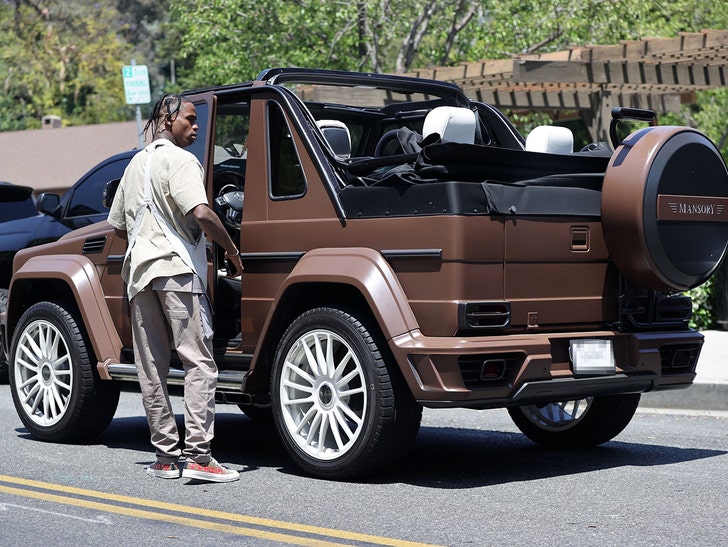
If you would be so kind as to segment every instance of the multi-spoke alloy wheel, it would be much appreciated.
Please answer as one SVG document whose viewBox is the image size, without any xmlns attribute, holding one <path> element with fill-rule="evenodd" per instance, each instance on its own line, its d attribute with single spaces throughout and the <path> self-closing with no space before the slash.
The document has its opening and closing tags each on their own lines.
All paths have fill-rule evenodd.
<svg viewBox="0 0 728 547">
<path fill-rule="evenodd" d="M 282 411 L 288 431 L 295 433 L 294 439 L 300 448 L 311 457 L 323 460 L 330 460 L 341 456 L 351 449 L 363 429 L 368 397 L 362 365 L 350 345 L 340 336 L 329 330 L 318 329 L 310 331 L 301 336 L 288 352 L 283 364 L 280 388 Z"/>
<path fill-rule="evenodd" d="M 640 400 L 640 393 L 632 394 L 595 397 L 568 401 L 516 407 L 509 407 L 508 411 L 515 424 L 528 438 L 541 445 L 556 448 L 575 448 L 595 446 L 611 440 L 623 430 L 632 419 Z"/>
<path fill-rule="evenodd" d="M 594 398 L 590 397 L 585 399 L 580 399 L 541 405 L 530 405 L 522 407 L 522 412 L 534 425 L 548 431 L 561 431 L 575 426 L 587 412 Z"/>
<path fill-rule="evenodd" d="M 23 314 L 15 330 L 11 347 L 10 369 L 10 383 L 15 408 L 27 429 L 37 438 L 48 441 L 72 441 L 92 438 L 105 429 L 113 416 L 118 402 L 119 392 L 117 385 L 109 381 L 102 383 L 95 368 L 96 361 L 81 325 L 71 313 L 62 306 L 52 302 L 41 302 L 32 306 Z"/>
<path fill-rule="evenodd" d="M 15 357 L 15 381 L 16 391 L 25 415 L 36 424 L 43 427 L 52 426 L 62 419 L 68 409 L 72 390 L 73 374 L 70 352 L 63 335 L 53 324 L 45 320 L 35 320 L 26 326 L 18 340 Z"/>
<path fill-rule="evenodd" d="M 284 445 L 298 465 L 314 475 L 329 478 L 346 478 L 365 473 L 397 460 L 413 442 L 419 427 L 421 409 L 412 398 L 398 372 L 389 370 L 375 333 L 351 314 L 335 308 L 318 308 L 305 313 L 293 322 L 284 335 L 276 353 L 272 384 L 273 415 Z"/>
</svg>

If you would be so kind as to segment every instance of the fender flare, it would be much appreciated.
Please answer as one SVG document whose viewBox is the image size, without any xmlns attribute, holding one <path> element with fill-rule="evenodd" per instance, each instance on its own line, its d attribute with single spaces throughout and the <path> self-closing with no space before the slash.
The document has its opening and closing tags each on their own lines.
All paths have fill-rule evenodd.
<svg viewBox="0 0 728 547">
<path fill-rule="evenodd" d="M 270 312 L 262 329 L 265 338 L 264 343 L 258 344 L 252 360 L 251 373 L 255 370 L 262 351 L 270 345 L 270 327 L 276 313 L 289 288 L 299 284 L 342 284 L 354 287 L 362 294 L 387 341 L 404 334 L 419 330 L 419 326 L 402 287 L 396 275 L 388 263 L 380 253 L 370 248 L 358 247 L 330 248 L 315 249 L 305 253 L 279 288 L 273 300 Z"/>
<path fill-rule="evenodd" d="M 380 253 L 370 248 L 354 247 L 352 248 L 336 248 L 316 249 L 308 252 L 301 258 L 280 288 L 273 303 L 279 300 L 290 286 L 301 283 L 334 283 L 352 285 L 360 291 L 369 304 L 387 340 L 419 328 L 404 291 L 396 275 L 389 264 Z"/>
<path fill-rule="evenodd" d="M 13 291 L 28 281 L 55 279 L 64 282 L 72 292 L 94 352 L 98 360 L 97 368 L 102 379 L 111 379 L 105 368 L 112 363 L 118 363 L 123 346 L 105 300 L 104 294 L 96 268 L 90 260 L 84 256 L 68 254 L 69 255 L 53 255 L 32 257 L 14 274 L 10 286 L 10 296 L 6 321 L 8 341 L 12 340 L 16 326 L 24 309 L 17 297 L 13 299 Z"/>
</svg>

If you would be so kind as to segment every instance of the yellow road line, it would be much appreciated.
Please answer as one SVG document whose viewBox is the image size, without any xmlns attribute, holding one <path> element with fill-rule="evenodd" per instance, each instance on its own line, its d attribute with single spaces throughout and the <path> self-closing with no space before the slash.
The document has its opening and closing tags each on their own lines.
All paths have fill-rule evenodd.
<svg viewBox="0 0 728 547">
<path fill-rule="evenodd" d="M 195 515 L 197 519 L 131 508 L 13 487 L 0 485 L 0 491 L 21 496 L 141 518 L 175 523 L 187 526 L 271 540 L 291 544 L 309 546 L 334 546 L 345 545 L 325 540 L 294 536 L 282 533 L 206 521 L 198 517 L 204 517 L 271 528 L 327 537 L 393 547 L 435 547 L 426 544 L 346 531 L 293 523 L 225 512 L 127 496 L 8 476 L 0 474 L 0 482 L 43 489 L 110 501 Z"/>
<path fill-rule="evenodd" d="M 226 524 L 211 522 L 161 513 L 157 513 L 98 502 L 62 496 L 0 485 L 0 492 L 8 493 L 41 500 L 70 505 L 112 513 L 158 521 L 221 532 L 258 538 L 297 545 L 316 547 L 320 546 L 343 547 L 351 547 L 340 543 L 336 543 L 320 540 L 297 537 L 281 533 L 270 532 Z"/>
</svg>

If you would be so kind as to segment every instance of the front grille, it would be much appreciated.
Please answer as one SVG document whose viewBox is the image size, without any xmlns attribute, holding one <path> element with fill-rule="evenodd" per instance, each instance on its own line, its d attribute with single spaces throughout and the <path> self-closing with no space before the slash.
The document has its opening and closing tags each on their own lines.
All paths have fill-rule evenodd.
<svg viewBox="0 0 728 547">
<path fill-rule="evenodd" d="M 106 242 L 106 236 L 100 236 L 87 239 L 84 243 L 82 251 L 83 255 L 92 254 L 97 254 L 102 253 Z"/>
</svg>

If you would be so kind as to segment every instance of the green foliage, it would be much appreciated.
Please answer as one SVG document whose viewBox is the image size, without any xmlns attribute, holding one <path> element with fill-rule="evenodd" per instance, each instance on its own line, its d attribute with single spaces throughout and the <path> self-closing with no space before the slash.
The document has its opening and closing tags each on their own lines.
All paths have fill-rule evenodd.
<svg viewBox="0 0 728 547">
<path fill-rule="evenodd" d="M 551 51 L 591 43 L 607 43 L 653 35 L 674 36 L 677 32 L 728 27 L 728 3 L 697 0 L 673 0 L 669 2 L 645 2 L 641 0 L 584 0 L 575 3 L 558 0 L 234 0 L 117 0 L 101 3 L 90 0 L 10 0 L 0 3 L 0 19 L 5 30 L 0 36 L 0 78 L 4 92 L 0 100 L 4 112 L 0 130 L 37 127 L 43 114 L 61 114 L 68 124 L 108 121 L 129 117 L 131 110 L 123 104 L 119 68 L 132 59 L 149 66 L 154 96 L 161 91 L 243 81 L 272 66 L 300 66 L 382 72 L 405 72 L 413 68 L 509 56 L 515 53 Z M 709 99 L 688 115 L 701 126 L 724 118 L 725 94 L 711 105 Z M 713 139 L 720 140 L 723 132 L 716 126 Z"/>
<path fill-rule="evenodd" d="M 692 298 L 692 317 L 690 321 L 690 327 L 701 330 L 709 329 L 715 327 L 715 319 L 713 314 L 715 286 L 712 279 L 702 285 L 685 293 Z"/>
<path fill-rule="evenodd" d="M 481 3 L 487 7 L 484 19 L 478 29 L 476 42 L 469 52 L 483 58 L 506 57 L 514 53 L 521 53 L 563 50 L 570 47 L 592 44 L 613 44 L 619 41 L 652 36 L 673 37 L 679 32 L 699 31 L 705 28 L 725 28 L 728 21 L 728 5 L 724 2 L 706 2 L 702 0 L 673 0 L 666 2 L 653 2 L 641 0 L 583 0 L 579 2 L 565 2 L 561 0 L 494 0 Z"/>
<path fill-rule="evenodd" d="M 127 119 L 129 114 L 123 100 L 123 90 L 120 86 L 120 72 L 129 47 L 115 34 L 114 11 L 88 0 L 72 2 L 49 1 L 42 4 L 26 0 L 0 4 L 0 19 L 5 30 L 0 36 L 0 80 L 4 88 L 0 104 L 4 114 L 0 120 L 0 130 L 22 129 L 40 127 L 42 115 L 52 114 L 62 116 L 66 122 L 74 124 Z"/>
<path fill-rule="evenodd" d="M 641 0 L 584 0 L 578 3 L 554 0 L 358 0 L 354 2 L 339 0 L 170 0 L 170 21 L 166 26 L 166 54 L 178 61 L 181 87 L 196 87 L 250 80 L 265 68 L 275 66 L 299 66 L 381 72 L 402 72 L 414 68 L 509 56 L 515 53 L 544 52 L 591 44 L 608 44 L 650 36 L 674 37 L 679 32 L 699 31 L 705 28 L 728 28 L 728 3 L 697 0 L 673 0 L 669 2 L 645 2 Z M 721 90 L 707 95 L 700 93 L 695 107 L 686 110 L 680 122 L 700 128 L 717 142 L 725 144 L 728 92 Z M 524 134 L 530 126 L 548 122 L 542 115 L 520 115 Z"/>
<path fill-rule="evenodd" d="M 402 72 L 414 67 L 449 62 L 448 53 L 461 25 L 468 26 L 482 10 L 480 3 L 469 0 L 361 0 L 354 2 L 342 0 L 269 0 L 265 2 L 249 0 L 171 0 L 168 36 L 177 46 L 177 54 L 183 61 L 182 77 L 187 85 L 230 83 L 250 79 L 263 69 L 275 66 L 297 66 L 382 72 Z M 458 60 L 465 51 L 458 48 Z"/>
<path fill-rule="evenodd" d="M 728 88 L 720 88 L 713 90 L 701 91 L 696 96 L 694 103 L 682 105 L 680 113 L 665 114 L 661 119 L 659 123 L 695 127 L 711 138 L 721 152 L 724 158 L 728 158 L 728 108 Z"/>
<path fill-rule="evenodd" d="M 62 116 L 64 124 L 71 125 L 126 120 L 133 116 L 133 109 L 125 105 L 120 68 L 136 56 L 138 62 L 153 61 L 155 39 L 159 31 L 159 21 L 165 18 L 168 0 L 117 0 L 113 2 L 99 2 L 91 0 L 11 0 L 0 3 L 0 21 L 4 30 L 0 35 L 0 82 L 3 86 L 0 104 L 3 114 L 0 120 L 0 130 L 20 130 L 40 127 L 42 116 L 51 114 Z M 160 80 L 158 68 L 152 62 L 149 69 L 153 79 Z"/>
</svg>

